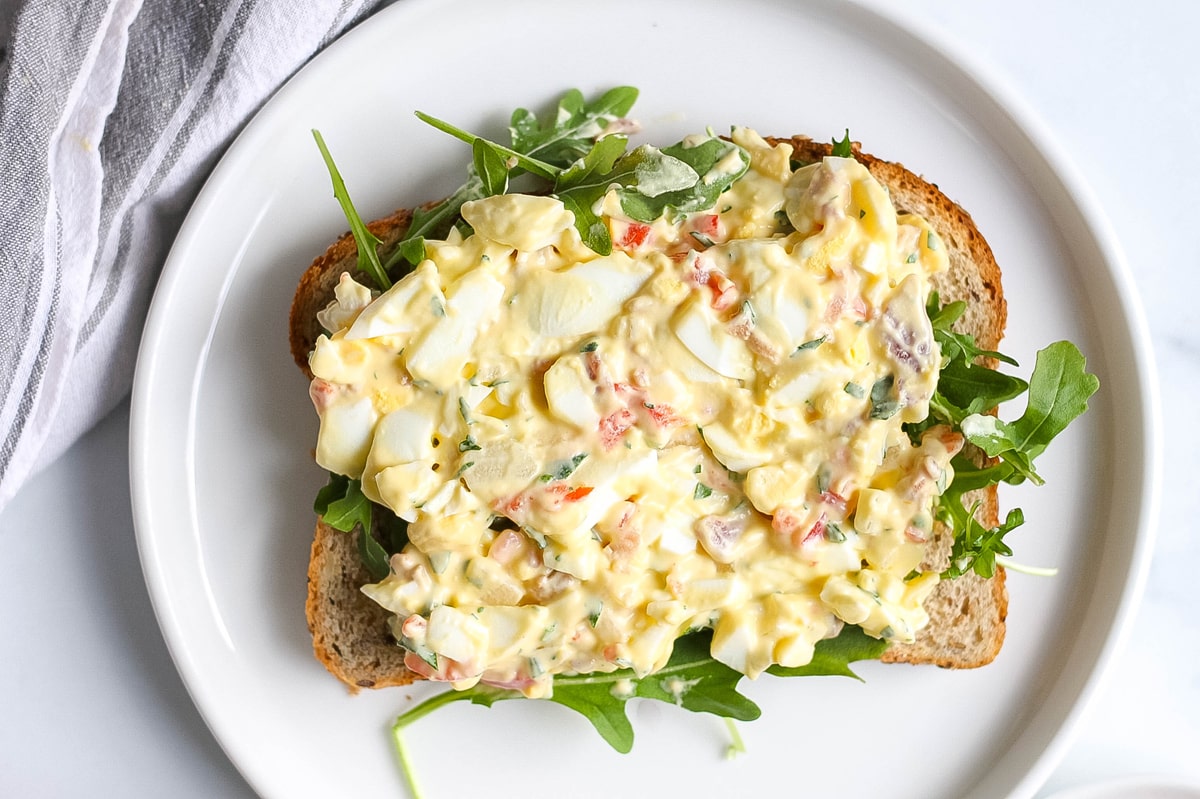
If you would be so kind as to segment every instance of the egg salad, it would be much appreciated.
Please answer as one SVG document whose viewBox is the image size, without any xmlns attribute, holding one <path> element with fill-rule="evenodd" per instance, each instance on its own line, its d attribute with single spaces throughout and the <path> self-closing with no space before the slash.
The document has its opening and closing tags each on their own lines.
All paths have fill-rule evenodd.
<svg viewBox="0 0 1200 799">
<path fill-rule="evenodd" d="M 736 155 L 718 162 L 704 178 L 745 170 L 707 209 L 667 212 L 648 224 L 628 216 L 612 190 L 591 210 L 612 238 L 612 252 L 602 256 L 582 242 L 573 212 L 555 197 L 506 193 L 468 202 L 461 209 L 464 230 L 425 244 L 425 260 L 380 295 L 342 274 L 310 361 L 312 398 L 321 420 L 315 457 L 323 468 L 361 481 L 361 492 L 408 523 L 408 544 L 390 559 L 391 574 L 362 591 L 389 611 L 409 669 L 463 689 L 480 681 L 545 697 L 554 675 L 630 669 L 642 676 L 665 666 L 677 638 L 695 629 L 712 628 L 712 657 L 753 678 L 773 664 L 808 664 L 817 642 L 852 624 L 879 638 L 909 642 L 928 619 L 922 605 L 939 575 L 919 570 L 933 526 L 932 505 L 952 478 L 950 460 L 962 446 L 961 435 L 939 425 L 911 437 L 902 425 L 926 420 L 942 360 L 925 308 L 932 275 L 948 267 L 944 246 L 924 219 L 895 211 L 884 188 L 855 159 L 834 157 L 796 168 L 788 144 L 771 146 L 751 129 L 733 130 Z"/>
</svg>

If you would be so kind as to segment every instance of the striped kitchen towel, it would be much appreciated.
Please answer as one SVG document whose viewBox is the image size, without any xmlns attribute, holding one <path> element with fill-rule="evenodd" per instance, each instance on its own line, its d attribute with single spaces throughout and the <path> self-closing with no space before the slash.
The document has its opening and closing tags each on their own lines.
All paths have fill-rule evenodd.
<svg viewBox="0 0 1200 799">
<path fill-rule="evenodd" d="M 56 458 L 129 393 L 142 325 L 163 261 L 193 198 L 224 148 L 271 93 L 327 43 L 386 2 L 379 0 L 91 0 L 79 4 L 51 0 L 0 0 L 0 309 L 0 510 L 32 474 Z"/>
</svg>

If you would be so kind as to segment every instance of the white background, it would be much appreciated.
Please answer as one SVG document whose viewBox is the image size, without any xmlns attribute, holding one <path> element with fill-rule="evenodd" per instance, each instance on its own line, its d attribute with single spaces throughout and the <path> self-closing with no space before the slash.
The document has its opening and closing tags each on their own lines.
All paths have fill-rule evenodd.
<svg viewBox="0 0 1200 799">
<path fill-rule="evenodd" d="M 1194 63 L 1200 4 L 1171 1 L 1075 4 L 1013 0 L 1000 4 L 921 0 L 905 6 L 935 33 L 955 40 L 1025 99 L 1087 178 L 1114 226 L 1139 285 L 1157 355 L 1166 430 L 1161 525 L 1144 601 L 1129 639 L 1046 792 L 1105 777 L 1149 773 L 1200 779 L 1200 628 L 1192 589 L 1200 545 L 1193 521 L 1199 516 L 1200 428 L 1192 420 L 1191 397 L 1200 395 L 1200 336 L 1195 325 L 1200 261 L 1194 242 L 1200 204 L 1193 193 L 1200 181 L 1200 93 Z M 29 483 L 0 517 L 0 642 L 0 796 L 251 796 L 250 791 L 211 737 L 175 671 L 155 622 L 138 563 L 128 489 L 128 407 L 124 405 L 58 463 Z"/>
</svg>

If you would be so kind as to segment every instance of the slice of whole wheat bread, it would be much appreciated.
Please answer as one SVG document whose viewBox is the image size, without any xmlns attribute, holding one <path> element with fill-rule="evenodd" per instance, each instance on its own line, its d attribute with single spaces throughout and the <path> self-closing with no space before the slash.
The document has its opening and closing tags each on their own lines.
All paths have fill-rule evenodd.
<svg viewBox="0 0 1200 799">
<path fill-rule="evenodd" d="M 355 536 L 335 530 L 318 519 L 310 559 L 306 613 L 316 657 L 352 691 L 407 684 L 417 678 L 403 666 L 404 650 L 396 644 L 389 631 L 388 614 L 358 590 L 370 580 L 360 560 Z M 998 266 L 987 243 L 968 214 L 931 183 L 897 163 L 885 161 L 861 151 L 856 143 L 852 152 L 889 191 L 896 209 L 920 214 L 936 229 L 948 248 L 950 269 L 932 281 L 944 301 L 966 300 L 967 309 L 955 328 L 974 335 L 982 349 L 996 350 L 1003 335 L 1007 313 Z M 987 664 L 996 657 L 1004 641 L 1007 598 L 1004 569 L 998 568 L 994 577 L 986 580 L 972 573 L 940 583 L 925 604 L 931 621 L 912 644 L 892 645 L 883 656 L 884 661 L 936 665 L 948 668 L 972 668 Z M 357 250 L 353 237 L 347 232 L 311 264 L 300 279 L 290 312 L 289 339 L 294 360 L 309 379 L 308 357 L 321 331 L 315 314 L 329 303 L 339 276 L 346 271 L 368 286 L 373 284 L 367 275 L 357 272 Z M 385 256 L 407 230 L 413 214 L 402 209 L 367 226 L 381 241 Z M 952 540 L 947 530 L 938 524 L 923 567 L 941 571 L 948 563 Z M 790 143 L 799 162 L 813 162 L 830 153 L 830 145 L 799 136 L 768 141 Z M 993 486 L 967 498 L 981 503 L 977 516 L 987 527 L 998 524 L 997 490 Z"/>
</svg>

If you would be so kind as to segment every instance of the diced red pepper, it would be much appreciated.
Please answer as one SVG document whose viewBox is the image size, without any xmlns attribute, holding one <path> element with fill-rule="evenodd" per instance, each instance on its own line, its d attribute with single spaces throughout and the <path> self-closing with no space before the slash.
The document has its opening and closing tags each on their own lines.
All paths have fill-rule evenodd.
<svg viewBox="0 0 1200 799">
<path fill-rule="evenodd" d="M 660 427 L 673 427 L 682 424 L 684 421 L 669 404 L 658 402 L 643 404 L 654 423 Z"/>
<path fill-rule="evenodd" d="M 805 543 L 824 534 L 826 527 L 826 515 L 822 513 L 809 531 L 805 535 L 802 540 L 802 543 Z"/>
<path fill-rule="evenodd" d="M 620 440 L 627 430 L 631 428 L 636 422 L 636 417 L 628 408 L 623 408 L 605 417 L 600 421 L 598 431 L 602 445 L 607 450 L 612 449 Z"/>
<path fill-rule="evenodd" d="M 651 228 L 645 224 L 634 222 L 627 226 L 623 235 L 617 243 L 617 246 L 627 249 L 635 248 L 644 244 L 650 232 Z"/>
<path fill-rule="evenodd" d="M 528 495 L 524 493 L 519 493 L 506 501 L 502 499 L 495 501 L 493 507 L 503 515 L 515 521 L 517 517 L 523 514 L 528 507 L 529 499 Z"/>
<path fill-rule="evenodd" d="M 559 502 L 573 502 L 578 501 L 588 496 L 595 488 L 588 486 L 583 486 L 572 488 L 564 482 L 555 482 L 548 485 L 544 488 L 545 493 L 555 498 L 553 502 L 556 507 Z"/>
<path fill-rule="evenodd" d="M 719 230 L 719 217 L 715 214 L 707 214 L 696 217 L 693 221 L 693 227 L 695 231 L 710 238 L 717 235 Z"/>
<path fill-rule="evenodd" d="M 707 274 L 706 284 L 713 293 L 710 305 L 716 310 L 725 310 L 733 306 L 739 297 L 739 293 L 735 284 L 722 272 L 718 270 L 713 270 Z"/>
<path fill-rule="evenodd" d="M 843 497 L 835 492 L 827 490 L 820 495 L 821 502 L 836 508 L 844 512 L 847 506 L 847 500 Z"/>
</svg>

